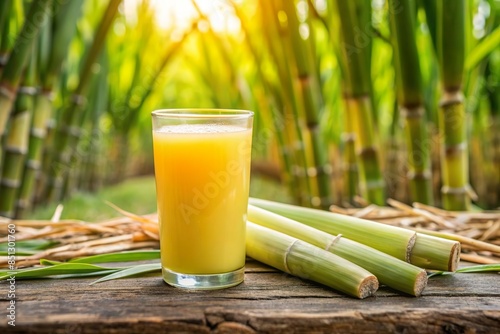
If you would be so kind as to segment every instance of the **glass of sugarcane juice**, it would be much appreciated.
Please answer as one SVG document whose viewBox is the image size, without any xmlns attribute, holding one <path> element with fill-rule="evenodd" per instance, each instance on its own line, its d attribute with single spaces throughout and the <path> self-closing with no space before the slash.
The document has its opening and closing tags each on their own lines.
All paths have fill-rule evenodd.
<svg viewBox="0 0 500 334">
<path fill-rule="evenodd" d="M 158 110 L 152 113 L 154 158 L 160 237 L 162 272 L 164 281 L 172 286 L 195 289 L 215 289 L 233 286 L 242 282 L 244 277 L 246 218 L 249 188 L 253 113 L 248 111 L 212 109 Z"/>
</svg>

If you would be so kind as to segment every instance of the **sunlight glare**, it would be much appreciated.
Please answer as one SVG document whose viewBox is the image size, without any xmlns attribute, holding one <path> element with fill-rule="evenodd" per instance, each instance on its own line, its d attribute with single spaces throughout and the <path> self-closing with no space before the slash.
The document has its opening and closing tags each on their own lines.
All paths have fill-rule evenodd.
<svg viewBox="0 0 500 334">
<path fill-rule="evenodd" d="M 149 5 L 153 8 L 158 26 L 163 29 L 175 31 L 182 33 L 188 30 L 199 15 L 191 0 L 125 0 L 125 14 L 131 21 L 136 20 L 135 13 L 137 6 L 143 1 L 148 1 Z M 208 19 L 213 30 L 218 33 L 222 33 L 237 34 L 241 28 L 240 22 L 228 0 L 194 0 L 201 11 Z"/>
</svg>

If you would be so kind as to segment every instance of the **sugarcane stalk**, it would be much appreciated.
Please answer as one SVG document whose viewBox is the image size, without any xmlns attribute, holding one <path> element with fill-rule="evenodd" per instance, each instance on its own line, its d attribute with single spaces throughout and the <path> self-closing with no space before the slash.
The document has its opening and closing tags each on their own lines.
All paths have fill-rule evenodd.
<svg viewBox="0 0 500 334">
<path fill-rule="evenodd" d="M 75 189 L 77 176 L 81 167 L 80 163 L 86 153 L 83 149 L 81 141 L 82 138 L 89 138 L 85 134 L 84 123 L 91 111 L 88 107 L 87 98 L 85 98 L 83 103 L 74 108 L 79 111 L 74 120 L 74 125 L 68 129 L 69 133 L 67 145 L 68 149 L 64 158 L 62 167 L 65 168 L 62 170 L 61 179 L 62 183 L 56 183 L 59 187 L 55 189 L 57 191 L 52 194 L 56 200 L 62 200 L 65 198 L 70 197 Z M 101 80 L 106 80 L 105 78 L 101 78 Z"/>
<path fill-rule="evenodd" d="M 75 35 L 76 31 L 76 27 L 75 23 L 81 16 L 83 4 L 83 0 L 72 0 L 68 1 L 62 2 L 54 13 L 52 25 L 50 55 L 44 64 L 43 72 L 41 76 L 42 86 L 45 91 L 51 91 L 55 86 L 59 80 L 61 69 L 68 52 L 69 46 Z"/>
<path fill-rule="evenodd" d="M 282 166 L 282 173 L 284 182 L 291 195 L 295 192 L 297 180 L 292 177 L 292 158 L 289 150 L 286 149 L 286 140 L 283 132 L 281 117 L 280 112 L 283 108 L 281 99 L 275 89 L 272 88 L 272 84 L 264 73 L 261 66 L 256 66 L 256 72 L 265 92 L 266 101 L 263 102 L 270 117 L 275 131 L 273 134 L 278 145 Z M 236 14 L 240 19 L 242 29 L 245 33 L 245 40 L 249 50 L 253 56 L 257 65 L 263 63 L 263 54 L 258 51 L 257 42 L 254 42 L 256 36 L 251 31 L 249 21 L 238 5 L 232 4 Z M 264 136 L 271 132 L 268 128 L 262 132 L 263 140 L 256 143 L 258 145 L 259 143 L 268 144 L 263 141 L 269 139 Z"/>
<path fill-rule="evenodd" d="M 16 40 L 11 53 L 0 78 L 0 138 L 4 135 L 11 110 L 17 93 L 17 89 L 21 80 L 22 73 L 26 66 L 35 40 L 41 27 L 44 25 L 47 19 L 52 0 L 41 0 L 37 1 L 33 1 L 31 5 L 21 31 Z"/>
<path fill-rule="evenodd" d="M 33 98 L 37 90 L 35 86 L 36 82 L 36 53 L 32 53 L 30 61 L 26 73 L 18 92 L 13 112 L 12 113 L 8 130 L 5 141 L 4 150 L 5 151 L 0 185 L 0 216 L 15 218 L 15 207 L 18 190 L 21 184 L 23 166 L 28 149 L 29 132 L 33 110 Z"/>
<path fill-rule="evenodd" d="M 260 226 L 248 221 L 246 233 L 246 249 L 247 255 L 263 263 L 295 276 L 317 282 L 347 294 L 361 299 L 374 295 L 378 287 L 378 281 L 376 277 L 366 270 L 338 256 L 300 240 L 279 232 Z"/>
<path fill-rule="evenodd" d="M 63 109 L 61 119 L 56 128 L 52 151 L 53 161 L 50 170 L 48 183 L 44 192 L 43 199 L 47 201 L 53 201 L 60 198 L 65 179 L 71 167 L 71 159 L 76 148 L 81 132 L 79 126 L 84 121 L 84 104 L 87 102 L 85 96 L 87 92 L 92 74 L 93 74 L 92 67 L 96 61 L 102 49 L 107 33 L 110 28 L 118 10 L 121 0 L 110 0 L 97 29 L 93 42 L 81 68 L 78 85 L 72 94 L 70 101 Z"/>
<path fill-rule="evenodd" d="M 405 229 L 354 217 L 334 213 L 326 211 L 302 207 L 253 198 L 250 198 L 249 203 L 253 205 L 278 214 L 312 227 L 334 235 L 342 234 L 346 238 L 362 243 L 404 261 L 409 262 L 412 249 L 416 238 L 416 233 Z"/>
<path fill-rule="evenodd" d="M 354 142 L 358 166 L 358 181 L 360 181 L 359 187 L 363 195 L 368 201 L 378 205 L 383 205 L 385 201 L 385 196 L 384 191 L 385 183 L 382 177 L 379 160 L 379 151 L 375 141 L 375 137 L 372 119 L 372 108 L 371 101 L 369 96 L 355 97 L 344 96 L 344 103 L 347 112 L 352 113 L 350 114 L 355 135 Z"/>
<path fill-rule="evenodd" d="M 300 24 L 297 14 L 296 6 L 294 1 L 283 1 L 283 9 L 287 16 L 292 53 L 293 65 L 296 67 L 294 72 L 302 97 L 301 101 L 305 116 L 306 130 L 304 135 L 308 137 L 310 145 L 306 147 L 306 151 L 311 155 L 312 166 L 308 167 L 308 175 L 316 185 L 318 198 L 313 198 L 310 205 L 317 208 L 328 208 L 332 203 L 331 180 L 330 176 L 332 169 L 328 162 L 327 155 L 327 149 L 321 137 L 319 123 L 320 111 L 323 104 L 321 91 L 319 82 L 316 76 L 313 51 L 313 43 L 311 35 L 306 40 L 300 33 Z M 308 21 L 311 32 L 313 30 Z"/>
<path fill-rule="evenodd" d="M 49 119 L 52 117 L 52 110 L 53 90 L 58 81 L 64 61 L 68 51 L 70 43 L 74 36 L 76 31 L 76 26 L 74 23 L 80 18 L 83 0 L 73 0 L 60 4 L 54 14 L 51 26 L 43 28 L 41 37 L 44 37 L 39 44 L 40 54 L 40 61 L 39 66 L 40 70 L 41 88 L 38 92 L 35 98 L 34 112 L 29 141 L 29 149 L 23 175 L 21 189 L 18 197 L 16 217 L 22 217 L 31 207 L 33 203 L 36 181 L 42 165 L 42 158 L 47 136 L 48 126 Z"/>
<path fill-rule="evenodd" d="M 340 235 L 335 236 L 279 215 L 249 204 L 248 211 L 248 219 L 254 223 L 277 231 L 302 240 L 339 256 L 356 264 L 374 274 L 381 283 L 399 291 L 415 296 L 420 296 L 427 283 L 427 276 L 425 270 L 372 248 L 346 238 Z"/>
<path fill-rule="evenodd" d="M 454 271 L 458 266 L 460 251 L 459 244 L 442 238 L 429 238 L 408 229 L 388 225 L 372 221 L 330 212 L 301 207 L 254 198 L 250 198 L 249 203 L 260 208 L 270 211 L 333 235 L 341 234 L 347 238 L 373 248 L 414 265 L 428 269 Z"/>
<path fill-rule="evenodd" d="M 25 162 L 24 170 L 22 178 L 22 182 L 18 197 L 17 206 L 16 217 L 21 218 L 31 209 L 33 201 L 36 177 L 39 170 L 40 170 L 45 136 L 46 132 L 46 121 L 49 117 L 52 107 L 52 98 L 50 92 L 38 92 L 34 99 L 34 106 L 32 122 L 28 146 L 28 151 Z"/>
<path fill-rule="evenodd" d="M 260 2 L 265 17 L 263 18 L 271 23 L 265 31 L 267 44 L 278 74 L 281 86 L 283 109 L 281 121 L 284 129 L 287 146 L 285 149 L 293 153 L 293 160 L 291 168 L 292 175 L 297 181 L 297 188 L 293 190 L 293 195 L 301 205 L 310 206 L 311 200 L 312 186 L 307 174 L 308 161 L 305 150 L 305 140 L 303 134 L 303 128 L 304 118 L 303 111 L 300 107 L 298 97 L 299 96 L 297 83 L 289 79 L 293 77 L 289 56 L 291 52 L 288 39 L 289 29 L 286 23 L 280 21 L 280 11 L 283 7 L 283 1 L 273 2 L 262 0 Z"/>
<path fill-rule="evenodd" d="M 343 161 L 342 165 L 344 180 L 344 191 L 347 203 L 352 204 L 354 203 L 354 198 L 358 193 L 359 175 L 358 166 L 356 162 L 356 155 L 355 140 L 356 136 L 353 127 L 353 123 L 350 112 L 346 112 L 344 115 L 344 131 L 341 136 L 341 140 L 343 145 L 342 153 Z"/>
<path fill-rule="evenodd" d="M 356 135 L 354 130 L 354 126 L 351 112 L 342 112 L 343 122 L 342 132 L 340 136 L 341 148 L 340 150 L 342 159 L 341 167 L 343 178 L 343 197 L 342 202 L 347 206 L 355 204 L 355 197 L 360 194 L 359 184 L 360 184 L 355 142 Z M 342 58 L 342 52 L 340 44 L 334 39 L 336 38 L 332 32 L 340 31 L 340 24 L 338 19 L 333 14 L 333 10 L 328 11 L 328 21 L 333 23 L 329 30 L 335 54 L 338 60 Z M 342 73 L 346 73 L 345 63 L 338 61 Z M 346 106 L 346 102 L 343 95 L 342 97 L 342 103 L 345 108 Z M 347 73 L 342 76 L 347 78 Z"/>
<path fill-rule="evenodd" d="M 500 200 L 500 82 L 499 78 L 492 74 L 490 75 L 497 80 L 490 80 L 491 86 L 489 87 L 487 96 L 490 108 L 490 113 L 489 117 L 491 126 L 491 132 L 492 134 L 490 150 L 492 159 L 493 170 L 497 172 L 494 175 L 494 182 L 492 182 L 493 196 L 491 196 L 497 200 L 492 203 L 498 204 Z M 500 72 L 500 52 L 496 54 L 497 58 L 496 67 L 497 73 Z M 494 66 L 490 63 L 490 68 Z"/>
<path fill-rule="evenodd" d="M 457 270 L 460 257 L 461 248 L 459 242 L 429 235 L 422 233 L 417 233 L 417 238 L 414 246 L 411 252 L 410 263 L 423 268 L 437 270 L 441 270 L 453 272 Z"/>
<path fill-rule="evenodd" d="M 406 152 L 402 148 L 402 143 L 400 127 L 400 116 L 399 107 L 397 101 L 394 101 L 391 120 L 391 124 L 388 138 L 386 144 L 387 148 L 385 154 L 385 164 L 386 168 L 385 172 L 389 199 L 392 198 L 407 202 L 408 200 L 408 189 L 406 179 L 402 175 L 402 168 L 406 168 L 401 163 L 401 159 L 406 156 Z"/>
<path fill-rule="evenodd" d="M 80 179 L 80 184 L 79 188 L 86 189 L 89 191 L 95 191 L 99 189 L 104 178 L 103 168 L 101 168 L 102 154 L 102 136 L 100 135 L 99 120 L 107 105 L 109 97 L 109 91 L 107 87 L 109 81 L 105 79 L 109 70 L 108 67 L 107 61 L 104 61 L 102 70 L 100 74 L 100 79 L 94 86 L 95 91 L 93 95 L 92 104 L 89 110 L 91 114 L 90 136 L 88 144 L 87 153 L 84 159 L 84 164 L 82 164 L 82 169 Z"/>
<path fill-rule="evenodd" d="M 267 89 L 270 95 L 274 97 L 275 105 L 275 109 L 270 111 L 274 128 L 274 133 L 277 139 L 278 149 L 282 158 L 283 164 L 285 180 L 288 187 L 289 194 L 293 196 L 296 203 L 301 203 L 303 198 L 298 191 L 303 185 L 303 179 L 298 179 L 295 175 L 295 161 L 294 153 L 291 149 L 292 145 L 289 141 L 288 131 L 285 131 L 286 126 L 285 121 L 285 102 L 280 89 L 274 85 L 264 74 L 261 67 L 257 66 L 263 84 Z M 272 42 L 273 39 L 274 25 L 271 25 L 270 29 L 265 29 L 264 32 L 269 51 L 274 59 L 278 59 L 276 47 Z M 250 49 L 253 50 L 257 60 L 263 61 L 264 56 L 258 53 L 255 44 L 250 42 L 255 34 L 248 33 L 247 41 L 249 40 Z M 263 7 L 262 14 L 262 23 L 274 19 L 271 17 L 267 18 L 266 15 L 270 15 L 269 10 L 265 11 Z M 262 3 L 261 6 L 266 6 L 270 5 L 267 3 Z"/>
<path fill-rule="evenodd" d="M 441 188 L 443 207 L 448 210 L 467 210 L 470 206 L 470 199 L 468 194 L 469 180 L 469 164 L 468 157 L 466 115 L 464 108 L 464 97 L 462 93 L 462 87 L 465 53 L 465 0 L 443 0 L 438 3 L 438 51 L 441 76 L 441 85 L 443 90 L 440 102 L 439 122 L 440 130 L 440 135 L 442 139 L 441 148 L 442 190 Z"/>
<path fill-rule="evenodd" d="M 389 14 L 394 47 L 394 59 L 396 71 L 398 78 L 398 98 L 406 139 L 408 155 L 408 171 L 407 176 L 410 187 L 411 200 L 432 205 L 433 201 L 430 147 L 426 143 L 429 135 L 427 129 L 420 65 L 415 34 L 415 20 L 416 14 L 414 10 L 415 4 L 413 0 L 389 0 Z"/>
<path fill-rule="evenodd" d="M 339 60 L 342 65 L 343 97 L 346 112 L 351 114 L 349 120 L 352 120 L 352 127 L 356 135 L 355 140 L 356 153 L 359 166 L 359 173 L 360 189 L 364 197 L 369 201 L 376 204 L 383 205 L 385 201 L 384 184 L 380 168 L 378 144 L 376 144 L 372 105 L 370 76 L 371 40 L 370 34 L 363 33 L 363 29 L 371 25 L 370 1 L 364 0 L 356 0 L 350 1 L 336 0 L 335 4 L 340 24 L 340 33 L 341 47 Z"/>
</svg>

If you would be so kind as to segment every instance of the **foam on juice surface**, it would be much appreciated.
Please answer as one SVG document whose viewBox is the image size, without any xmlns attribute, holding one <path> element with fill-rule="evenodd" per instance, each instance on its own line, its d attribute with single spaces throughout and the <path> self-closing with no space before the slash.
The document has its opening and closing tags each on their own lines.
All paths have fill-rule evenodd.
<svg viewBox="0 0 500 334">
<path fill-rule="evenodd" d="M 192 134 L 221 133 L 228 133 L 244 131 L 247 129 L 240 126 L 217 124 L 182 124 L 178 125 L 168 125 L 164 126 L 154 132 L 168 134 Z"/>
</svg>

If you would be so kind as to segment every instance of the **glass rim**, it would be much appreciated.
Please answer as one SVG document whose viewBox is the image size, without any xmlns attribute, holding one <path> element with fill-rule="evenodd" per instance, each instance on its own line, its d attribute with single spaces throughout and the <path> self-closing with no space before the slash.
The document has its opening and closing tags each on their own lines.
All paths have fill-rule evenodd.
<svg viewBox="0 0 500 334">
<path fill-rule="evenodd" d="M 202 118 L 219 118 L 228 119 L 249 118 L 254 116 L 254 112 L 249 110 L 239 109 L 213 108 L 181 108 L 177 109 L 173 108 L 174 109 L 158 109 L 151 112 L 152 117 L 167 118 L 176 119 L 191 118 L 195 119 Z"/>
</svg>

